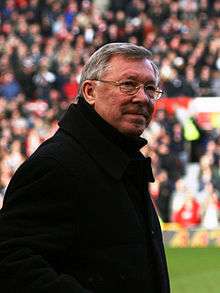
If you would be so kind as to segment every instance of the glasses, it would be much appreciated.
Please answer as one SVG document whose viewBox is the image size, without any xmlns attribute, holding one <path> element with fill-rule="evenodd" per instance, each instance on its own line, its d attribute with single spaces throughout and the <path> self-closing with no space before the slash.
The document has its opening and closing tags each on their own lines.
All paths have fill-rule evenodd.
<svg viewBox="0 0 220 293">
<path fill-rule="evenodd" d="M 118 81 L 100 80 L 96 79 L 94 80 L 99 81 L 104 83 L 108 83 L 113 85 L 119 87 L 120 91 L 123 93 L 130 95 L 135 95 L 140 89 L 143 86 L 145 94 L 150 100 L 155 101 L 161 98 L 164 93 L 160 88 L 155 86 L 151 84 L 147 84 L 140 82 L 132 80 Z"/>
</svg>

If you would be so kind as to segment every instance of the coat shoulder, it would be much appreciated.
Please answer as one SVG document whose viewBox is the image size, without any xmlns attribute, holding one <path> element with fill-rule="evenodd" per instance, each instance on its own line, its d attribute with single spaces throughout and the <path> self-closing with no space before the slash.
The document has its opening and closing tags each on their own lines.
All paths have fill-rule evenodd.
<svg viewBox="0 0 220 293">
<path fill-rule="evenodd" d="M 40 145 L 38 149 L 33 153 L 29 159 L 29 161 L 35 161 L 42 160 L 46 163 L 47 162 L 54 165 L 58 165 L 66 170 L 73 172 L 78 166 L 78 162 L 82 162 L 82 158 L 84 158 L 86 154 L 80 144 L 71 136 L 67 134 L 60 129 L 54 136 L 50 138 Z"/>
</svg>

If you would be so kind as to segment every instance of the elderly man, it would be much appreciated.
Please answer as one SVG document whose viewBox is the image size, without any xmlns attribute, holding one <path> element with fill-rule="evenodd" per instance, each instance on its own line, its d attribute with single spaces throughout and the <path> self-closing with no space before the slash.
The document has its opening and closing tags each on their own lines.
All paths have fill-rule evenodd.
<svg viewBox="0 0 220 293">
<path fill-rule="evenodd" d="M 42 144 L 34 154 L 17 170 L 10 183 L 6 193 L 0 220 L 0 283 L 2 293 L 16 292 L 61 293 L 84 293 L 88 292 L 113 293 L 117 292 L 164 293 L 170 292 L 167 268 L 159 223 L 147 189 L 148 182 L 153 180 L 150 159 L 143 156 L 140 150 L 147 143 L 140 136 L 151 120 L 155 102 L 163 93 L 158 87 L 159 78 L 157 66 L 152 62 L 150 52 L 142 47 L 127 43 L 112 43 L 102 47 L 91 56 L 82 72 L 79 97 L 77 105 L 72 104 L 59 123 L 59 129 L 54 136 Z"/>
</svg>

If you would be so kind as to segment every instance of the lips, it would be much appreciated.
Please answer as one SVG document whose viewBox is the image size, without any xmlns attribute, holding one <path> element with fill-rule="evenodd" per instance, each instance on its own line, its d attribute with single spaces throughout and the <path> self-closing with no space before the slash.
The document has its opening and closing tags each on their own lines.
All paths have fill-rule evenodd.
<svg viewBox="0 0 220 293">
<path fill-rule="evenodd" d="M 150 117 L 152 112 L 151 109 L 138 105 L 127 105 L 123 110 L 123 114 L 127 114 L 140 115 L 145 116 L 143 117 L 148 118 Z"/>
<path fill-rule="evenodd" d="M 149 119 L 150 116 L 149 113 L 148 113 L 145 111 L 127 111 L 123 114 L 138 116 L 142 116 L 146 119 Z"/>
<path fill-rule="evenodd" d="M 141 118 L 141 117 L 145 119 L 147 119 L 146 116 L 146 115 L 139 113 L 126 113 L 126 115 L 129 115 L 134 117 L 135 118 Z"/>
<path fill-rule="evenodd" d="M 136 123 L 141 124 L 146 124 L 146 127 L 150 122 L 152 117 L 153 107 L 152 108 L 150 107 L 144 106 L 141 104 L 128 104 L 123 106 L 122 113 L 124 115 L 129 115 L 127 116 Z"/>
<path fill-rule="evenodd" d="M 130 123 L 137 126 L 138 125 L 142 127 L 148 125 L 149 123 L 150 118 L 145 115 L 138 113 L 139 114 L 135 113 L 131 112 L 133 113 L 128 113 L 124 114 L 126 118 L 125 119 Z"/>
</svg>

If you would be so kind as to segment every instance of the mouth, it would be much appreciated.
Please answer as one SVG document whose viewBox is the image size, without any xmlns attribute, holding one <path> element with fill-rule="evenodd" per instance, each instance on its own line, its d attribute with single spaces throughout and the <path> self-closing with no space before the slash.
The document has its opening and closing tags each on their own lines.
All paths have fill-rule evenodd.
<svg viewBox="0 0 220 293">
<path fill-rule="evenodd" d="M 128 112 L 124 114 L 135 117 L 142 117 L 146 120 L 148 120 L 150 116 L 148 113 L 138 112 Z"/>
<path fill-rule="evenodd" d="M 146 116 L 142 114 L 132 113 L 128 113 L 125 115 L 127 115 L 132 118 L 137 119 L 139 119 L 144 120 L 142 119 L 146 120 Z"/>
<path fill-rule="evenodd" d="M 136 115 L 143 116 L 147 119 L 151 116 L 151 109 L 147 109 L 146 107 L 142 107 L 137 105 L 136 106 L 130 107 L 128 106 L 123 109 L 124 114 Z"/>
<path fill-rule="evenodd" d="M 134 123 L 143 125 L 144 124 L 148 125 L 151 120 L 152 116 L 152 112 L 154 112 L 147 108 L 139 105 L 133 105 L 133 107 L 129 105 L 125 106 L 127 107 L 124 107 L 122 114 L 126 116 L 130 120 Z"/>
<path fill-rule="evenodd" d="M 146 117 L 146 115 L 139 113 L 127 113 L 124 115 L 128 117 L 127 118 L 126 120 L 133 125 L 140 126 L 142 127 L 147 125 L 148 123 L 149 118 Z"/>
</svg>

